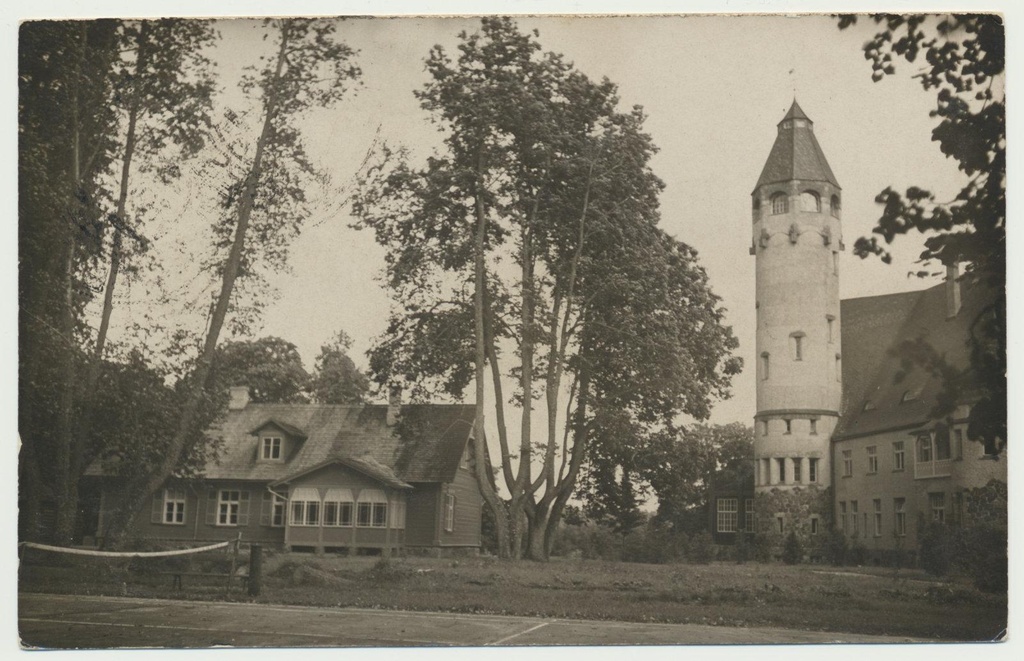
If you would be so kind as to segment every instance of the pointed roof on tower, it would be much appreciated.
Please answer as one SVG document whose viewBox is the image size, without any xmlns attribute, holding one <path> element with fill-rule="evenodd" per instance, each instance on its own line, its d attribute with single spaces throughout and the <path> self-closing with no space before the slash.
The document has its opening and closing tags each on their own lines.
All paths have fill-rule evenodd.
<svg viewBox="0 0 1024 661">
<path fill-rule="evenodd" d="M 765 184 L 778 183 L 796 179 L 808 181 L 818 181 L 827 182 L 841 189 L 813 133 L 813 123 L 807 116 L 794 98 L 789 110 L 778 125 L 778 135 L 756 185 L 755 190 Z"/>
</svg>

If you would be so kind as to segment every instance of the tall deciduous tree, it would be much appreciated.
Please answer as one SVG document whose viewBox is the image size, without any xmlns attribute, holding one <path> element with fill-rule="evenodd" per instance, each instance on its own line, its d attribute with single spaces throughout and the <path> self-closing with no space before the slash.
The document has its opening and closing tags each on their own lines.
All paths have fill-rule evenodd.
<svg viewBox="0 0 1024 661">
<path fill-rule="evenodd" d="M 277 337 L 266 337 L 255 340 L 228 342 L 218 348 L 214 362 L 213 377 L 216 390 L 225 391 L 232 386 L 247 386 L 252 402 L 284 403 L 307 402 L 310 383 L 310 376 L 305 369 L 297 347 L 292 343 Z"/>
<path fill-rule="evenodd" d="M 230 183 L 224 188 L 223 216 L 215 228 L 217 254 L 210 265 L 219 278 L 219 290 L 211 310 L 206 334 L 193 370 L 187 380 L 187 392 L 173 437 L 169 440 L 163 458 L 156 466 L 129 479 L 106 537 L 113 546 L 123 542 L 133 515 L 176 469 L 203 438 L 203 409 L 217 394 L 209 392 L 211 371 L 220 335 L 237 295 L 236 286 L 258 275 L 260 269 L 281 266 L 286 258 L 289 239 L 295 236 L 307 212 L 304 188 L 317 173 L 306 155 L 296 121 L 299 116 L 313 107 L 328 107 L 338 102 L 361 72 L 352 64 L 353 50 L 336 39 L 337 21 L 313 19 L 268 19 L 264 22 L 275 51 L 262 59 L 262 68 L 243 78 L 242 91 L 259 98 L 260 126 L 250 149 L 235 144 L 218 161 Z M 239 115 L 229 112 L 229 119 L 240 121 Z M 244 161 L 236 157 L 245 153 Z"/>
<path fill-rule="evenodd" d="M 401 152 L 385 154 L 392 159 L 364 180 L 354 211 L 387 250 L 388 284 L 401 306 L 371 358 L 372 375 L 381 383 L 406 382 L 421 394 L 440 390 L 459 398 L 474 379 L 480 430 L 489 368 L 500 454 L 499 474 L 509 498 L 501 498 L 490 466 L 478 461 L 478 482 L 496 516 L 500 553 L 517 557 L 524 542 L 531 558 L 546 559 L 561 512 L 574 489 L 593 432 L 604 411 L 615 411 L 641 426 L 667 425 L 680 411 L 706 417 L 711 397 L 724 394 L 738 363 L 727 355 L 735 343 L 693 251 L 659 230 L 657 198 L 662 185 L 647 164 L 655 148 L 643 130 L 642 111 L 617 112 L 614 84 L 593 82 L 556 54 L 542 53 L 535 36 L 521 34 L 510 19 L 487 18 L 479 34 L 462 34 L 457 60 L 435 46 L 426 63 L 432 81 L 416 94 L 444 133 L 446 150 L 417 169 Z M 512 440 L 506 420 L 504 379 L 515 380 L 512 401 L 521 411 L 518 439 Z M 533 408 L 542 400 L 544 434 L 538 442 L 533 437 Z M 482 434 L 477 434 L 477 457 L 487 457 Z M 511 354 L 514 366 L 501 366 Z"/>
<path fill-rule="evenodd" d="M 875 82 L 896 73 L 895 59 L 921 65 L 914 75 L 925 90 L 936 93 L 936 106 L 931 115 L 940 119 L 931 136 L 945 156 L 955 159 L 969 181 L 950 203 L 937 203 L 932 192 L 913 186 L 902 194 L 888 187 L 875 198 L 884 210 L 872 232 L 878 236 L 859 238 L 853 252 L 863 258 L 874 255 L 889 263 L 892 259 L 885 245 L 914 230 L 928 234 L 920 261 L 925 268 L 919 275 L 929 275 L 928 264 L 966 264 L 962 281 L 988 289 L 992 300 L 971 323 L 970 364 L 965 370 L 952 366 L 927 343 L 911 341 L 898 349 L 906 362 L 918 364 L 941 378 L 944 385 L 934 417 L 950 416 L 959 403 L 972 403 L 967 436 L 996 447 L 1007 439 L 1005 244 L 1006 208 L 1006 142 L 1003 79 L 1005 67 L 1005 26 L 997 13 L 935 16 L 874 15 L 870 18 L 882 28 L 864 47 L 864 55 L 871 63 Z M 858 21 L 856 15 L 839 17 L 840 30 Z"/>
<path fill-rule="evenodd" d="M 346 332 L 340 330 L 332 341 L 322 346 L 315 362 L 315 372 L 311 380 L 310 389 L 312 397 L 317 403 L 332 404 L 358 404 L 363 402 L 369 389 L 369 380 L 357 367 L 348 354 L 353 342 Z"/>
<path fill-rule="evenodd" d="M 22 24 L 19 39 L 19 430 L 23 444 L 20 462 L 23 532 L 32 537 L 39 535 L 39 510 L 45 491 L 50 491 L 57 507 L 58 541 L 69 542 L 74 520 L 75 485 L 72 479 L 75 455 L 73 440 L 77 376 L 83 365 L 80 349 L 86 332 L 81 311 L 93 296 L 89 277 L 99 257 L 102 243 L 103 175 L 109 169 L 115 150 L 116 115 L 111 105 L 112 81 L 110 73 L 118 57 L 120 22 L 104 21 L 35 21 Z"/>
</svg>

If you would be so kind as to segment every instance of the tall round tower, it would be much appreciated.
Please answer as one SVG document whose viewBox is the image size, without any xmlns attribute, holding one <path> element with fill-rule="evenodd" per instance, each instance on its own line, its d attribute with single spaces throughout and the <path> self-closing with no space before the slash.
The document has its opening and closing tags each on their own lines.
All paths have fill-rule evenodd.
<svg viewBox="0 0 1024 661">
<path fill-rule="evenodd" d="M 757 412 L 755 416 L 755 514 L 757 528 L 779 544 L 793 531 L 812 555 L 831 527 L 831 470 L 830 439 L 838 420 L 841 398 L 840 307 L 838 289 L 839 265 L 838 254 L 843 248 L 841 237 L 841 189 L 814 135 L 813 124 L 795 101 L 778 126 L 778 135 L 752 194 L 753 245 L 750 252 L 756 256 L 757 358 Z"/>
</svg>

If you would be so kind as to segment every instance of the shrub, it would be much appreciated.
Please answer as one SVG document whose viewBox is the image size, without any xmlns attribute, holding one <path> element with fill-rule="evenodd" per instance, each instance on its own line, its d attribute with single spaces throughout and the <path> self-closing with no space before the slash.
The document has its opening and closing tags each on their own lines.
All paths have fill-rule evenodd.
<svg viewBox="0 0 1024 661">
<path fill-rule="evenodd" d="M 979 590 L 992 593 L 1007 593 L 1008 586 L 1007 528 L 991 526 L 980 526 L 966 530 L 962 555 L 958 560 Z"/>
<path fill-rule="evenodd" d="M 782 558 L 784 563 L 790 565 L 800 564 L 803 558 L 803 548 L 799 540 L 794 531 L 791 531 L 786 539 L 783 550 Z"/>
<path fill-rule="evenodd" d="M 868 553 L 866 547 L 860 541 L 855 538 L 853 543 L 849 547 L 846 556 L 846 563 L 855 566 L 860 566 L 866 564 L 867 562 Z"/>
<path fill-rule="evenodd" d="M 930 521 L 919 526 L 919 561 L 922 568 L 930 574 L 937 576 L 943 576 L 949 573 L 951 565 L 951 555 L 952 539 L 948 529 L 944 524 L 934 521 Z"/>
<path fill-rule="evenodd" d="M 707 531 L 696 534 L 691 540 L 687 552 L 687 559 L 692 562 L 702 564 L 706 564 L 715 559 L 716 553 L 716 548 L 711 534 Z"/>
<path fill-rule="evenodd" d="M 846 563 L 848 551 L 848 543 L 846 537 L 840 530 L 833 528 L 828 534 L 824 543 L 824 550 L 828 562 L 834 566 L 841 566 Z"/>
<path fill-rule="evenodd" d="M 755 533 L 750 541 L 750 555 L 756 561 L 763 564 L 771 561 L 771 542 L 768 536 L 762 533 Z"/>
</svg>

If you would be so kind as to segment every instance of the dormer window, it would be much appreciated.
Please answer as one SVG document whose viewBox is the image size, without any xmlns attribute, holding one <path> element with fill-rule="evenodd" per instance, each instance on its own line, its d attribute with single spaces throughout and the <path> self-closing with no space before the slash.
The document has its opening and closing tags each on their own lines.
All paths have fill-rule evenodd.
<svg viewBox="0 0 1024 661">
<path fill-rule="evenodd" d="M 918 392 L 914 390 L 908 390 L 903 393 L 901 399 L 901 403 L 911 402 L 918 398 Z"/>
<path fill-rule="evenodd" d="M 268 461 L 279 461 L 282 457 L 282 438 L 279 436 L 267 436 L 262 439 L 261 459 Z"/>
</svg>

